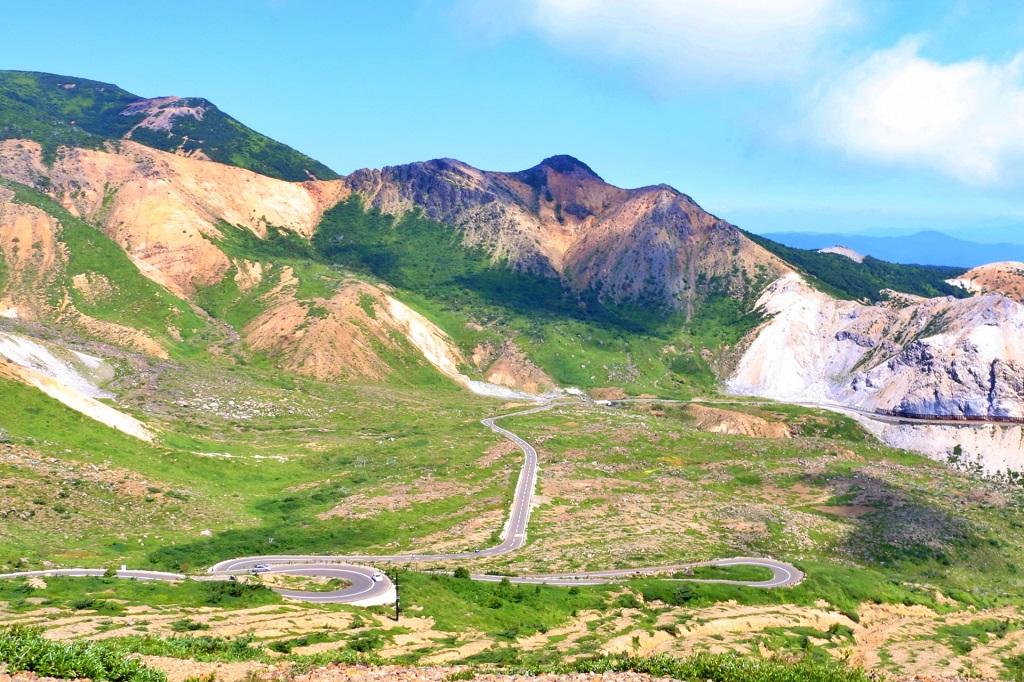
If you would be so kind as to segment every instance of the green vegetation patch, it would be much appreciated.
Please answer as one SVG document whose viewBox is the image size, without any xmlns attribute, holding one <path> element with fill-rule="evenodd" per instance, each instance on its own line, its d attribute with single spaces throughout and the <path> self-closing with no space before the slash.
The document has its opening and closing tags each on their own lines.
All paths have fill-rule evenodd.
<svg viewBox="0 0 1024 682">
<path fill-rule="evenodd" d="M 771 570 L 762 566 L 742 565 L 734 566 L 699 566 L 692 569 L 692 575 L 676 576 L 678 578 L 691 578 L 701 580 L 726 580 L 746 582 L 755 582 L 772 580 L 773 574 Z"/>
<path fill-rule="evenodd" d="M 227 581 L 204 581 L 186 580 L 179 583 L 95 577 L 46 577 L 44 589 L 34 588 L 23 579 L 0 579 L 0 599 L 9 601 L 14 610 L 25 611 L 34 607 L 25 598 L 44 599 L 47 607 L 62 607 L 77 611 L 91 610 L 112 615 L 123 612 L 122 602 L 155 606 L 204 607 L 214 606 L 225 609 L 239 609 L 282 603 L 282 597 L 262 584 Z"/>
<path fill-rule="evenodd" d="M 891 263 L 867 256 L 861 264 L 843 255 L 789 247 L 752 233 L 744 232 L 745 236 L 812 277 L 811 281 L 826 293 L 841 299 L 876 301 L 881 300 L 881 290 L 886 289 L 927 297 L 953 296 L 959 298 L 969 297 L 971 293 L 961 288 L 950 285 L 945 280 L 958 277 L 968 269 L 942 266 L 906 265 Z"/>
<path fill-rule="evenodd" d="M 151 668 L 123 652 L 102 643 L 76 641 L 68 643 L 51 641 L 43 637 L 41 630 L 18 625 L 0 629 L 0 661 L 6 664 L 10 672 L 33 672 L 39 675 L 67 679 L 89 679 L 99 682 L 167 682 L 164 673 Z"/>
<path fill-rule="evenodd" d="M 134 635 L 106 640 L 104 644 L 122 653 L 159 656 L 209 662 L 265 661 L 269 658 L 266 649 L 256 644 L 253 636 L 245 635 L 234 638 L 188 635 L 165 637 L 149 635 Z"/>
<path fill-rule="evenodd" d="M 405 607 L 420 606 L 433 617 L 438 630 L 456 633 L 471 629 L 489 633 L 499 640 L 512 641 L 551 629 L 563 624 L 583 610 L 605 608 L 607 595 L 615 587 L 603 586 L 591 587 L 585 590 L 537 585 L 515 584 L 506 579 L 499 582 L 484 582 L 433 574 L 427 574 L 403 571 L 400 580 L 403 592 L 402 600 Z"/>
<path fill-rule="evenodd" d="M 748 656 L 728 655 L 717 655 L 702 653 L 681 659 L 665 656 L 641 657 L 620 655 L 585 659 L 554 666 L 545 666 L 529 670 L 533 674 L 552 673 L 557 674 L 623 672 L 644 673 L 656 678 L 668 678 L 680 680 L 706 680 L 710 682 L 868 682 L 871 678 L 863 669 L 846 667 L 835 663 L 816 662 L 811 660 L 785 661 L 764 660 Z"/>
<path fill-rule="evenodd" d="M 947 642 L 956 655 L 967 655 L 979 645 L 987 644 L 994 639 L 1001 639 L 1020 628 L 1022 624 L 1020 621 L 1005 619 L 983 619 L 968 624 L 939 626 L 938 636 Z"/>
</svg>

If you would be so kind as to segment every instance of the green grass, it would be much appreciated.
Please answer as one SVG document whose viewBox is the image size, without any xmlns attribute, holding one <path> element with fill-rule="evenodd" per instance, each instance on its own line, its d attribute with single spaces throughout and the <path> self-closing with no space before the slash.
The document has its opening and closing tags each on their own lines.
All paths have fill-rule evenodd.
<svg viewBox="0 0 1024 682">
<path fill-rule="evenodd" d="M 694 584 L 701 605 L 734 598 L 743 603 L 766 604 L 790 602 L 810 605 L 821 597 L 843 611 L 856 610 L 861 602 L 920 603 L 944 611 L 934 595 L 935 589 L 963 604 L 980 607 L 1017 603 L 1020 580 L 1016 566 L 1023 557 L 1007 539 L 1024 525 L 1020 502 L 1024 495 L 1018 486 L 972 480 L 914 453 L 886 448 L 869 440 L 842 416 L 748 404 L 734 407 L 781 418 L 791 425 L 803 423 L 816 435 L 774 440 L 703 433 L 674 415 L 675 406 L 639 406 L 608 409 L 562 408 L 507 420 L 502 424 L 538 446 L 542 461 L 557 465 L 555 479 L 564 491 L 539 508 L 531 519 L 531 546 L 494 566 L 511 572 L 575 570 L 666 564 L 730 556 L 771 556 L 804 567 L 808 577 L 803 585 L 787 590 L 759 590 L 720 585 Z M 542 546 L 559 541 L 563 557 L 544 557 Z M 991 494 L 998 504 L 970 504 L 964 496 L 987 499 Z M 850 515 L 818 506 L 851 506 Z M 674 587 L 653 588 L 667 600 Z M 750 530 L 733 530 L 738 520 L 750 525 Z M 621 549 L 630 545 L 643 549 L 626 555 Z M 684 527 L 673 519 L 693 520 Z"/>
<path fill-rule="evenodd" d="M 135 635 L 105 640 L 104 645 L 123 653 L 176 658 L 210 662 L 269 661 L 267 650 L 255 644 L 253 636 L 242 636 L 230 639 L 221 637 L 186 635 L 178 635 L 165 638 L 151 635 Z"/>
<path fill-rule="evenodd" d="M 701 566 L 693 568 L 691 576 L 681 576 L 704 580 L 728 580 L 749 582 L 770 580 L 773 576 L 772 570 L 761 566 L 740 565 L 736 566 Z"/>
<path fill-rule="evenodd" d="M 457 633 L 470 629 L 481 631 L 511 641 L 563 625 L 576 614 L 584 610 L 605 608 L 607 595 L 614 587 L 594 587 L 583 590 L 570 590 L 566 588 L 536 585 L 521 585 L 505 582 L 494 583 L 473 581 L 468 579 L 403 571 L 400 578 L 404 608 L 422 607 L 424 612 L 432 617 L 438 630 Z"/>
<path fill-rule="evenodd" d="M 34 589 L 23 579 L 0 579 L 0 599 L 8 601 L 18 611 L 30 611 L 34 606 L 24 600 L 29 597 L 46 600 L 46 607 L 71 609 L 77 611 L 91 610 L 101 613 L 120 613 L 124 608 L 119 602 L 147 605 L 153 607 L 174 606 L 192 608 L 216 606 L 225 609 L 238 609 L 284 603 L 278 594 L 262 585 L 227 581 L 200 581 L 188 580 L 177 583 L 92 577 L 75 578 L 69 577 L 46 577 L 46 589 Z"/>
<path fill-rule="evenodd" d="M 497 438 L 477 422 L 492 409 L 489 401 L 474 398 L 440 382 L 426 401 L 419 390 L 351 387 L 303 382 L 280 387 L 279 378 L 261 369 L 186 365 L 176 370 L 167 367 L 157 399 L 199 387 L 214 394 L 222 404 L 242 391 L 247 397 L 296 407 L 252 421 L 225 419 L 202 409 L 161 406 L 170 421 L 158 444 L 148 444 L 97 423 L 27 386 L 0 380 L 0 400 L 11 408 L 0 419 L 13 444 L 59 459 L 64 465 L 12 466 L 0 462 L 0 473 L 21 479 L 18 496 L 35 514 L 31 524 L 0 518 L 0 528 L 11 529 L 10 561 L 20 556 L 86 565 L 125 560 L 173 569 L 196 569 L 231 556 L 275 551 L 360 552 L 394 541 L 411 550 L 410 541 L 464 522 L 489 509 L 502 509 L 515 472 L 494 464 L 482 469 L 473 464 Z M 388 479 L 402 486 L 433 480 L 456 482 L 465 491 L 359 519 L 317 517 L 357 494 L 365 505 L 388 489 L 379 484 Z M 155 493 L 130 498 L 94 481 L 92 465 L 137 473 Z M 197 538 L 197 530 L 212 527 L 213 538 Z M 231 460 L 196 454 L 231 452 Z"/>
<path fill-rule="evenodd" d="M 993 639 L 1000 639 L 1021 628 L 1021 622 L 1007 619 L 984 619 L 967 624 L 939 626 L 937 634 L 939 638 L 946 641 L 956 655 L 968 655 L 980 644 L 987 644 Z"/>
<path fill-rule="evenodd" d="M 675 582 L 650 579 L 631 581 L 630 585 L 644 596 L 645 602 L 658 601 L 697 609 L 731 601 L 750 606 L 762 606 L 788 604 L 810 607 L 823 600 L 837 611 L 845 613 L 857 621 L 859 606 L 864 603 L 917 604 L 926 606 L 940 613 L 951 611 L 951 606 L 940 604 L 935 598 L 934 589 L 930 591 L 918 584 L 894 579 L 890 573 L 875 569 L 851 568 L 818 562 L 802 562 L 797 565 L 805 572 L 805 580 L 795 587 L 782 589 L 765 589 L 715 583 Z M 951 594 L 959 600 L 961 605 L 989 606 L 995 602 L 974 597 L 964 592 L 951 590 Z M 677 593 L 681 586 L 688 586 L 683 600 Z"/>
</svg>

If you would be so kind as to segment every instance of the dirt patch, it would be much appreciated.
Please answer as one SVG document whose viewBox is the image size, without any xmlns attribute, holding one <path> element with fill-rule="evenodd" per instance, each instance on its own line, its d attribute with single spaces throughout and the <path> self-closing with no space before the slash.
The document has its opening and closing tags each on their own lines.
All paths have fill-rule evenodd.
<svg viewBox="0 0 1024 682">
<path fill-rule="evenodd" d="M 695 418 L 695 428 L 713 433 L 777 439 L 787 439 L 792 437 L 792 433 L 786 424 L 779 422 L 772 422 L 756 416 L 694 404 L 690 404 L 686 410 Z"/>
<path fill-rule="evenodd" d="M 76 274 L 72 279 L 72 284 L 75 290 L 81 295 L 84 300 L 90 304 L 94 304 L 111 298 L 116 292 L 109 279 L 101 273 L 91 272 Z"/>
<path fill-rule="evenodd" d="M 507 440 L 503 439 L 487 449 L 484 456 L 475 461 L 478 468 L 489 468 L 498 462 L 510 456 L 522 454 L 517 445 Z"/>
<path fill-rule="evenodd" d="M 874 508 L 863 506 L 823 506 L 812 507 L 813 509 L 828 514 L 848 518 L 858 518 L 878 510 Z"/>
<path fill-rule="evenodd" d="M 346 498 L 343 503 L 326 512 L 318 515 L 319 520 L 334 518 L 359 519 L 372 517 L 384 511 L 394 512 L 441 499 L 445 499 L 459 495 L 472 498 L 479 488 L 463 486 L 453 482 L 441 482 L 421 479 L 412 484 L 395 487 L 389 494 L 374 496 L 359 493 Z"/>
<path fill-rule="evenodd" d="M 599 387 L 590 389 L 589 393 L 592 399 L 597 400 L 619 400 L 628 398 L 628 394 L 620 388 L 616 387 Z"/>
</svg>

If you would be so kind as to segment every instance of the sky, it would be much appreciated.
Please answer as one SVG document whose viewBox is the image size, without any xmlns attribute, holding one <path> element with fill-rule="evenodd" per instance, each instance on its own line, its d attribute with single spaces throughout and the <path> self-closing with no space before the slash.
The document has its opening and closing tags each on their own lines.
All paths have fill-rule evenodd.
<svg viewBox="0 0 1024 682">
<path fill-rule="evenodd" d="M 202 96 L 249 126 L 320 160 L 339 172 L 449 156 L 488 170 L 522 170 L 555 153 L 576 155 L 612 184 L 629 187 L 666 183 L 686 193 L 711 212 L 753 232 L 949 229 L 980 235 L 999 229 L 1024 235 L 1024 3 L 992 0 L 490 0 L 177 0 L 171 4 L 112 0 L 0 0 L 6 33 L 0 44 L 0 68 L 42 71 L 114 83 L 141 96 Z"/>
</svg>

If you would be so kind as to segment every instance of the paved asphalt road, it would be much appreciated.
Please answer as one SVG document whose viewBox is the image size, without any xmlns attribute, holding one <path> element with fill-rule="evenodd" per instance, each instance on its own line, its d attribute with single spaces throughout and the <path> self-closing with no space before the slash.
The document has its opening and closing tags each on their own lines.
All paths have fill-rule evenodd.
<svg viewBox="0 0 1024 682">
<path fill-rule="evenodd" d="M 501 555 L 521 548 L 525 543 L 538 466 L 536 449 L 515 433 L 494 424 L 497 419 L 534 413 L 556 407 L 558 403 L 482 420 L 482 424 L 516 444 L 525 454 L 502 543 L 472 552 L 440 554 L 357 555 L 339 556 L 297 555 L 266 555 L 225 560 L 210 568 L 205 579 L 225 579 L 234 574 L 249 572 L 255 565 L 268 564 L 272 572 L 293 575 L 341 578 L 352 582 L 347 589 L 330 592 L 311 592 L 281 589 L 275 590 L 286 597 L 311 602 L 351 603 L 379 597 L 392 590 L 392 584 L 386 576 L 377 583 L 370 578 L 377 569 L 351 564 L 398 563 L 462 560 Z M 510 577 L 510 582 L 557 585 L 580 585 L 604 583 L 616 578 L 647 574 L 670 573 L 698 566 L 754 565 L 768 568 L 774 574 L 771 580 L 750 582 L 719 580 L 698 581 L 730 583 L 754 587 L 771 588 L 795 585 L 803 579 L 803 573 L 791 565 L 769 559 L 740 557 L 700 563 L 591 572 Z M 103 569 L 54 569 L 53 570 L 1 574 L 0 578 L 61 575 L 76 576 L 102 576 Z M 147 580 L 180 580 L 186 577 L 178 574 L 144 571 L 117 571 L 117 577 Z M 473 575 L 474 580 L 501 581 L 503 576 Z"/>
<path fill-rule="evenodd" d="M 667 573 L 671 574 L 688 569 L 706 566 L 717 566 L 721 567 L 742 565 L 759 566 L 771 570 L 773 577 L 767 581 L 741 582 L 729 580 L 679 579 L 694 582 L 740 584 L 751 587 L 771 588 L 792 586 L 801 582 L 805 575 L 792 565 L 770 559 L 738 557 L 729 559 L 652 567 L 637 568 L 603 571 L 595 571 L 561 574 L 535 575 L 508 577 L 509 581 L 515 583 L 558 585 L 562 586 L 603 584 L 617 578 L 631 577 Z M 500 582 L 505 577 L 498 575 L 483 574 L 471 576 L 475 579 L 490 582 Z"/>
</svg>

